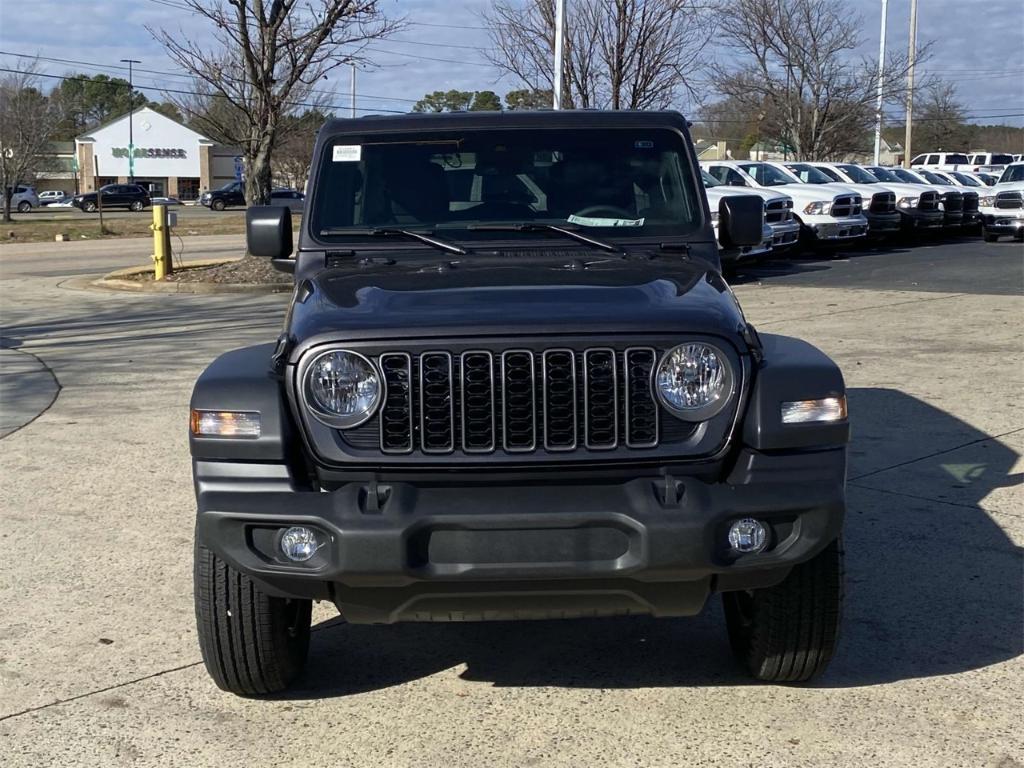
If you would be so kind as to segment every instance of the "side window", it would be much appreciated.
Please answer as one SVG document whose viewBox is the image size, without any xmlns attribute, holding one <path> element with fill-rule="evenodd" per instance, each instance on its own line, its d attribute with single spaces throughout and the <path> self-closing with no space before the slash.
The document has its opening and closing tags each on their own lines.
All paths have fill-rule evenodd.
<svg viewBox="0 0 1024 768">
<path fill-rule="evenodd" d="M 922 164 L 926 162 L 926 155 L 918 155 L 911 160 L 911 165 L 915 165 Z"/>
<path fill-rule="evenodd" d="M 714 178 L 723 183 L 726 183 L 727 173 L 728 169 L 723 166 L 709 166 L 708 171 Z"/>
<path fill-rule="evenodd" d="M 940 160 L 938 155 L 932 154 L 934 155 L 928 155 L 926 162 L 926 164 L 939 164 Z"/>
</svg>

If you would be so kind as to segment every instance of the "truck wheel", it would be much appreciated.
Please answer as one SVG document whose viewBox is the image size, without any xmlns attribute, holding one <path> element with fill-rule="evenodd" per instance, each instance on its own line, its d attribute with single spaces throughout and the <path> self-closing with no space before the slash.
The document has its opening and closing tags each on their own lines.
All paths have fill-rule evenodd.
<svg viewBox="0 0 1024 768">
<path fill-rule="evenodd" d="M 97 203 L 90 201 L 83 204 L 83 210 L 86 212 L 95 212 L 97 209 Z"/>
<path fill-rule="evenodd" d="M 813 559 L 794 567 L 785 580 L 776 586 L 750 591 L 728 592 L 723 594 L 726 621 L 734 654 L 756 679 L 772 682 L 800 682 L 809 680 L 823 672 L 833 655 L 837 642 L 843 596 L 843 551 L 841 541 L 837 539 Z"/>
<path fill-rule="evenodd" d="M 989 243 L 998 241 L 999 235 L 991 233 L 987 232 L 983 232 L 983 238 L 984 242 L 989 242 Z"/>
<path fill-rule="evenodd" d="M 130 211 L 137 212 L 144 210 L 144 202 L 137 200 L 130 202 L 129 209 Z"/>
<path fill-rule="evenodd" d="M 212 201 L 210 206 L 213 210 L 218 211 L 223 211 L 225 208 L 225 201 L 217 199 Z"/>
<path fill-rule="evenodd" d="M 311 619 L 311 601 L 273 597 L 261 591 L 249 577 L 236 571 L 197 541 L 194 554 L 194 591 L 198 636 L 203 660 L 209 674 L 221 689 L 243 696 L 266 694 L 284 690 L 301 673 L 308 653 Z"/>
</svg>

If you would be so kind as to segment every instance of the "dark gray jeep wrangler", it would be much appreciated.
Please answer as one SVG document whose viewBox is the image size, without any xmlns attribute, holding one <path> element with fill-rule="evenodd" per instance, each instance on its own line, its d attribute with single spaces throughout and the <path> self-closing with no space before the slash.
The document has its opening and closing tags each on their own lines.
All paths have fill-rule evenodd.
<svg viewBox="0 0 1024 768">
<path fill-rule="evenodd" d="M 206 666 L 219 687 L 247 696 L 282 690 L 299 675 L 308 653 L 312 600 L 333 602 L 347 622 L 518 620 L 650 614 L 661 618 L 696 615 L 713 592 L 722 593 L 730 640 L 740 661 L 761 681 L 803 681 L 823 671 L 834 651 L 840 614 L 846 446 L 849 434 L 843 377 L 832 360 L 802 340 L 755 332 L 724 279 L 687 122 L 676 113 L 586 111 L 400 116 L 330 121 L 319 132 L 297 248 L 285 208 L 248 209 L 248 250 L 293 274 L 296 288 L 278 341 L 233 351 L 218 358 L 197 380 L 191 402 L 191 445 L 197 501 L 195 594 L 199 641 Z M 723 198 L 718 213 L 723 246 L 753 245 L 762 239 L 763 203 L 759 197 Z"/>
</svg>

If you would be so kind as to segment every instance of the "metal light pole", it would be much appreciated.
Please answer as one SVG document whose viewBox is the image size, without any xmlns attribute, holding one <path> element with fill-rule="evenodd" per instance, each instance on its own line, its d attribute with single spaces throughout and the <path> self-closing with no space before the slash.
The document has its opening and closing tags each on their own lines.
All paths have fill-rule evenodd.
<svg viewBox="0 0 1024 768">
<path fill-rule="evenodd" d="M 883 96 L 883 82 L 886 39 L 887 8 L 888 0 L 881 0 L 881 23 L 878 70 L 878 84 L 876 106 L 876 119 L 874 149 L 874 165 L 880 165 L 880 157 L 882 122 Z"/>
<path fill-rule="evenodd" d="M 119 60 L 124 63 L 128 63 L 129 73 L 129 144 L 128 148 L 129 162 L 129 181 L 134 183 L 134 155 L 133 132 L 133 98 L 134 94 L 133 85 L 133 77 L 132 64 L 142 62 L 138 60 L 126 59 Z"/>
<path fill-rule="evenodd" d="M 911 0 L 910 35 L 909 41 L 907 86 L 906 119 L 904 151 L 904 161 L 902 165 L 906 168 L 910 168 L 912 132 L 912 115 L 914 95 L 914 69 L 916 54 L 917 8 L 917 0 Z"/>
<path fill-rule="evenodd" d="M 356 67 L 354 62 L 350 62 L 350 118 L 356 118 Z"/>
<path fill-rule="evenodd" d="M 564 61 L 565 0 L 556 0 L 555 9 L 555 34 L 554 59 L 553 106 L 555 110 L 561 109 L 563 100 L 562 88 Z"/>
</svg>

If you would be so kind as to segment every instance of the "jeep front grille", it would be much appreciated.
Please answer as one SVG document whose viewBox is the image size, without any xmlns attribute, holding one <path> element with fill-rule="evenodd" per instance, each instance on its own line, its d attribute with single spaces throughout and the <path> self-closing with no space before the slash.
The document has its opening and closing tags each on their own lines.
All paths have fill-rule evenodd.
<svg viewBox="0 0 1024 768">
<path fill-rule="evenodd" d="M 844 196 L 835 199 L 831 211 L 831 215 L 835 217 L 846 217 L 862 214 L 862 199 L 858 196 Z"/>
<path fill-rule="evenodd" d="M 869 210 L 873 213 L 880 214 L 896 213 L 896 197 L 894 193 L 888 191 L 884 193 L 877 193 L 872 196 Z"/>
<path fill-rule="evenodd" d="M 622 446 L 639 449 L 659 446 L 659 407 L 652 392 L 652 377 L 659 353 L 653 347 L 638 346 L 619 350 L 609 347 L 593 347 L 580 350 L 556 347 L 539 350 L 513 348 L 502 351 L 470 350 L 455 354 L 445 351 L 426 351 L 415 356 L 401 351 L 381 354 L 378 360 L 386 391 L 376 422 L 379 448 L 385 454 L 405 454 L 419 450 L 428 455 L 458 452 L 469 454 L 591 451 L 606 451 Z M 681 423 L 674 425 L 675 438 L 692 432 L 693 426 Z M 356 430 L 345 434 L 363 444 Z"/>
</svg>

